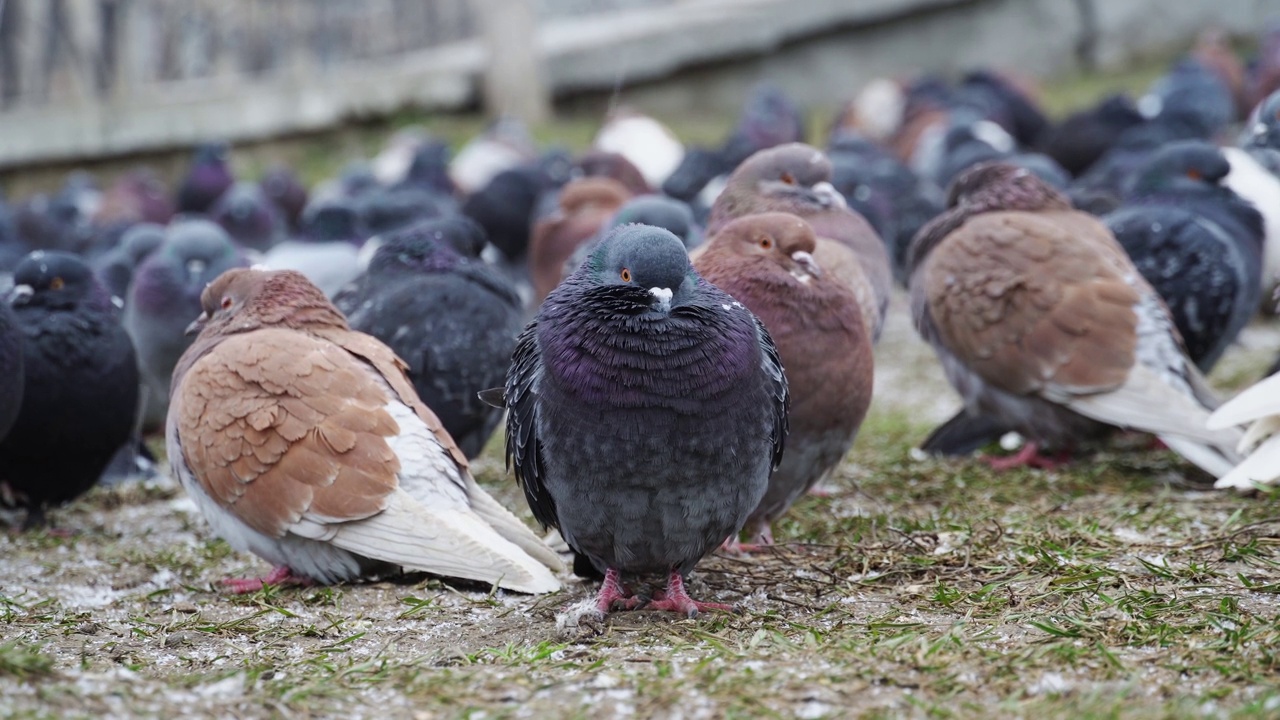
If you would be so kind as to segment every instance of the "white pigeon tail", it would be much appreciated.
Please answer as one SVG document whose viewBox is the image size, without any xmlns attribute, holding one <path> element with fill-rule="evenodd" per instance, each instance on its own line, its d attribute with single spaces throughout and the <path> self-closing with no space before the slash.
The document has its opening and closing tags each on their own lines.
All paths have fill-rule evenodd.
<svg viewBox="0 0 1280 720">
<path fill-rule="evenodd" d="M 1252 489 L 1259 485 L 1272 485 L 1280 483 L 1280 373 L 1264 379 L 1221 406 L 1210 416 L 1207 425 L 1210 429 L 1224 429 L 1248 423 L 1249 427 L 1238 445 L 1239 452 L 1247 455 L 1244 460 L 1219 478 L 1214 487 L 1225 488 Z"/>
</svg>

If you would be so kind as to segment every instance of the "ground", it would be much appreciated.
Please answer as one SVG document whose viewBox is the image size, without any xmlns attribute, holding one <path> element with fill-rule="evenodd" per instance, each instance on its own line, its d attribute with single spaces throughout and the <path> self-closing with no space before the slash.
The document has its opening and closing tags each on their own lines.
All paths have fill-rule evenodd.
<svg viewBox="0 0 1280 720">
<path fill-rule="evenodd" d="M 168 483 L 98 491 L 53 517 L 72 537 L 41 532 L 0 536 L 0 712 L 19 717 L 239 716 L 452 717 L 953 717 L 1273 717 L 1280 712 L 1280 562 L 1280 501 L 1208 490 L 1190 467 L 1134 436 L 1057 472 L 1017 471 L 996 476 L 976 460 L 914 460 L 909 448 L 957 405 L 926 348 L 913 334 L 900 296 L 878 353 L 877 397 L 856 448 L 828 487 L 829 497 L 806 497 L 778 527 L 780 547 L 755 558 L 708 557 L 692 577 L 694 597 L 737 604 L 741 612 L 682 619 L 650 612 L 618 613 L 600 626 L 558 631 L 555 614 L 595 588 L 572 580 L 562 593 L 536 598 L 417 576 L 334 588 L 274 588 L 237 598 L 216 589 L 219 578 L 266 573 L 268 567 L 215 539 L 181 490 Z M 1252 328 L 1215 378 L 1221 388 L 1239 387 L 1260 372 L 1280 343 L 1274 324 Z M 481 481 L 521 511 L 496 440 L 476 468 Z"/>
</svg>

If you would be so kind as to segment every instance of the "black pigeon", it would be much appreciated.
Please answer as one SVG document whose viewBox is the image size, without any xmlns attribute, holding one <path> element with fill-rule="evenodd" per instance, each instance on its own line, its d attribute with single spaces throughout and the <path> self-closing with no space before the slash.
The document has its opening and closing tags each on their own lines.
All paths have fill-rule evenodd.
<svg viewBox="0 0 1280 720">
<path fill-rule="evenodd" d="M 851 207 L 861 211 L 875 226 L 875 222 L 859 205 L 875 206 L 884 198 L 890 203 L 892 234 L 880 233 L 888 246 L 896 280 L 906 287 L 906 256 L 912 240 L 919 229 L 945 209 L 944 194 L 936 185 L 918 175 L 888 151 L 870 140 L 848 132 L 843 132 L 833 139 L 828 152 L 833 164 L 832 184 L 844 194 Z"/>
<path fill-rule="evenodd" d="M 606 575 L 598 595 L 587 612 L 604 616 L 616 607 L 672 610 L 689 616 L 725 606 L 691 600 L 684 579 L 700 559 L 740 529 L 763 495 L 771 470 L 780 461 L 786 428 L 787 388 L 777 353 L 762 324 L 740 303 L 702 279 L 691 267 L 682 243 L 666 230 L 630 224 L 611 232 L 582 266 L 552 292 L 520 337 L 502 396 L 507 409 L 507 454 L 537 520 L 558 527 L 568 545 Z M 629 595 L 620 582 L 623 574 L 665 574 L 667 587 L 650 599 Z"/>
<path fill-rule="evenodd" d="M 483 233 L 473 222 L 462 217 L 426 221 L 390 234 L 377 250 L 367 271 L 335 297 L 335 305 L 347 315 L 351 328 L 373 335 L 391 347 L 409 366 L 409 375 L 421 399 L 434 411 L 462 451 L 469 457 L 478 457 L 501 418 L 501 412 L 480 401 L 478 392 L 502 383 L 520 327 L 523 309 L 520 299 L 493 270 L 474 257 L 459 253 L 457 247 L 474 251 L 474 237 Z"/>
<path fill-rule="evenodd" d="M 1073 176 L 1080 176 L 1099 159 L 1119 139 L 1120 135 L 1130 128 L 1143 124 L 1145 120 L 1129 98 L 1123 95 L 1111 95 L 1094 107 L 1070 115 L 1057 125 L 1047 129 L 1038 144 L 1041 151 L 1056 161 Z"/>
<path fill-rule="evenodd" d="M 687 150 L 680 163 L 668 178 L 663 182 L 662 189 L 664 193 L 674 198 L 688 202 L 693 201 L 714 178 L 730 174 L 736 166 L 720 149 L 692 147 Z"/>
<path fill-rule="evenodd" d="M 12 310 L 7 302 L 0 302 L 0 442 L 6 437 L 17 418 L 22 402 L 24 376 L 23 361 L 22 334 Z"/>
<path fill-rule="evenodd" d="M 237 244 L 253 250 L 264 251 L 286 237 L 286 226 L 283 214 L 257 183 L 236 183 L 229 188 L 214 205 L 209 212 L 210 218 L 219 224 Z"/>
<path fill-rule="evenodd" d="M 1236 105 L 1232 90 L 1220 76 L 1200 59 L 1188 56 L 1177 61 L 1165 75 L 1155 81 L 1147 94 L 1139 99 L 1138 107 L 1145 117 L 1156 119 L 1175 118 L 1195 128 L 1197 138 L 1212 139 L 1236 119 Z"/>
<path fill-rule="evenodd" d="M 1134 187 L 1123 207 L 1103 218 L 1142 274 L 1165 301 L 1182 336 L 1188 355 L 1202 371 L 1208 372 L 1255 313 L 1261 299 L 1263 220 L 1257 209 L 1220 183 L 1231 169 L 1220 149 L 1204 141 L 1175 142 L 1157 151 L 1135 177 Z"/>
<path fill-rule="evenodd" d="M 219 142 L 199 145 L 194 151 L 192 163 L 181 183 L 177 193 L 176 204 L 179 213 L 208 213 L 215 203 L 233 184 L 234 178 L 227 163 L 228 146 Z"/>
<path fill-rule="evenodd" d="M 110 296 L 83 261 L 67 253 L 36 251 L 17 266 L 10 301 L 23 336 L 24 382 L 22 406 L 15 424 L 0 443 L 0 495 L 7 504 L 28 510 L 26 528 L 42 523 L 45 508 L 67 502 L 88 490 L 98 479 L 115 452 L 130 438 L 138 408 L 139 376 L 133 346 L 120 324 Z"/>
</svg>

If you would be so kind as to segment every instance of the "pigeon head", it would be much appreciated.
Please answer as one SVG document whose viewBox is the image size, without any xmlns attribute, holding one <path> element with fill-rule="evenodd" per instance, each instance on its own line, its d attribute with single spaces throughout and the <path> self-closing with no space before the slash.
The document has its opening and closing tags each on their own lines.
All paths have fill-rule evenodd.
<svg viewBox="0 0 1280 720">
<path fill-rule="evenodd" d="M 319 242 L 340 241 L 355 241 L 361 238 L 358 209 L 352 200 L 344 197 L 321 198 L 309 204 L 305 209 L 300 220 L 302 235 L 305 239 Z"/>
<path fill-rule="evenodd" d="M 235 268 L 222 274 L 206 287 L 201 295 L 202 314 L 186 329 L 189 335 L 199 330 L 202 337 L 216 337 L 252 331 L 266 327 L 284 326 L 292 329 L 321 328 L 348 328 L 345 318 L 320 290 L 299 272 L 290 270 L 267 271 L 245 268 Z"/>
<path fill-rule="evenodd" d="M 1130 193 L 1139 196 L 1160 192 L 1203 192 L 1210 188 L 1217 187 L 1230 171 L 1230 165 L 1223 153 L 1211 143 L 1197 140 L 1187 140 L 1170 143 L 1157 151 L 1136 171 Z"/>
<path fill-rule="evenodd" d="M 609 177 L 592 177 L 578 178 L 565 186 L 558 200 L 560 207 L 566 215 L 572 215 L 600 208 L 618 208 L 630 197 L 630 193 L 622 183 Z"/>
<path fill-rule="evenodd" d="M 69 253 L 54 251 L 35 251 L 23 258 L 14 270 L 13 281 L 14 285 L 8 296 L 9 304 L 15 307 L 31 306 L 52 309 L 73 309 L 86 301 L 104 307 L 110 302 L 105 289 L 98 283 L 89 266 L 77 256 Z"/>
<path fill-rule="evenodd" d="M 140 223 L 129 228 L 120 237 L 120 246 L 125 257 L 135 265 L 142 261 L 159 247 L 164 239 L 165 230 L 163 226 L 152 223 Z"/>
<path fill-rule="evenodd" d="M 1067 197 L 1028 169 L 1005 162 L 989 162 L 976 165 L 962 173 L 949 188 L 947 204 L 949 208 L 961 207 L 970 214 L 993 211 L 1010 210 L 1031 211 L 1053 209 L 1071 209 L 1071 204 Z"/>
<path fill-rule="evenodd" d="M 789 143 L 755 153 L 733 172 L 725 189 L 726 198 L 730 200 L 742 195 L 771 197 L 786 200 L 802 206 L 825 208 L 845 205 L 844 200 L 830 183 L 834 168 L 826 155 L 816 148 L 802 143 Z"/>
<path fill-rule="evenodd" d="M 236 183 L 221 196 L 210 212 L 211 217 L 221 225 L 238 243 L 260 250 L 265 250 L 276 242 L 283 232 L 282 219 L 279 211 L 257 183 Z"/>
<path fill-rule="evenodd" d="M 618 210 L 611 221 L 609 227 L 614 228 L 630 224 L 641 224 L 659 227 L 668 230 L 683 241 L 687 250 L 695 247 L 701 240 L 701 234 L 698 229 L 693 213 L 688 204 L 672 198 L 658 195 L 642 195 L 629 201 Z"/>
<path fill-rule="evenodd" d="M 642 194 L 650 192 L 649 187 L 642 173 L 631 161 L 621 154 L 596 150 L 588 152 L 573 163 L 574 175 L 578 177 L 596 177 L 609 178 L 617 181 L 627 188 L 630 194 Z"/>
<path fill-rule="evenodd" d="M 297 223 L 307 203 L 308 194 L 306 189 L 292 171 L 286 167 L 280 166 L 274 166 L 266 171 L 261 180 L 261 187 L 267 198 L 275 205 L 291 224 Z"/>
<path fill-rule="evenodd" d="M 788 213 L 764 213 L 737 219 L 725 226 L 715 237 L 708 248 L 708 253 L 723 253 L 777 266 L 803 283 L 814 277 L 821 277 L 821 271 L 813 256 L 816 249 L 816 238 L 812 227 L 804 220 Z"/>
<path fill-rule="evenodd" d="M 600 289 L 638 312 L 650 310 L 664 314 L 681 305 L 692 295 L 697 280 L 682 242 L 667 230 L 645 225 L 627 225 L 611 230 L 593 252 L 590 258 L 574 275 L 580 278 L 585 274 L 588 284 Z"/>
<path fill-rule="evenodd" d="M 1280 90 L 1277 90 L 1262 100 L 1251 114 L 1249 120 L 1246 124 L 1242 146 L 1249 147 L 1267 148 L 1280 150 Z"/>
<path fill-rule="evenodd" d="M 204 287 L 224 271 L 247 263 L 226 232 L 217 224 L 201 219 L 189 219 L 177 222 L 169 228 L 162 243 L 138 267 L 130 288 L 130 303 L 149 312 L 164 312 L 175 303 L 182 303 L 189 307 Z"/>
<path fill-rule="evenodd" d="M 483 235 L 471 220 L 451 218 L 424 221 L 391 233 L 377 249 L 368 269 L 373 274 L 402 271 L 417 273 L 447 272 L 465 261 L 458 245 L 467 247 L 474 235 L 479 234 L 483 244 Z"/>
</svg>

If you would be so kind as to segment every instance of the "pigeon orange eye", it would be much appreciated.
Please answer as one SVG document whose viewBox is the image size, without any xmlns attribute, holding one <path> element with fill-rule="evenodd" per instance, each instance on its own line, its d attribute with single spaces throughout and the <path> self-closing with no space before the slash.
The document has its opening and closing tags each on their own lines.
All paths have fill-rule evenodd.
<svg viewBox="0 0 1280 720">
<path fill-rule="evenodd" d="M 796 184 L 796 180 L 792 174 L 788 172 L 784 172 L 781 176 L 781 181 L 786 184 L 791 185 Z"/>
<path fill-rule="evenodd" d="M 763 237 L 758 240 L 760 248 L 767 250 L 771 249 L 773 246 L 773 240 L 769 237 Z"/>
<path fill-rule="evenodd" d="M 221 304 L 222 309 L 229 309 L 233 303 L 232 299 L 228 297 L 222 299 Z"/>
<path fill-rule="evenodd" d="M 1198 170 L 1194 169 L 1188 169 L 1185 176 L 1193 180 L 1200 180 L 1202 176 Z"/>
<path fill-rule="evenodd" d="M 631 282 L 632 278 L 632 275 L 630 270 L 626 268 L 623 268 L 620 273 L 621 279 L 625 282 Z"/>
<path fill-rule="evenodd" d="M 62 289 L 65 285 L 65 281 L 60 277 L 54 277 L 49 284 L 49 290 L 58 290 Z"/>
</svg>

